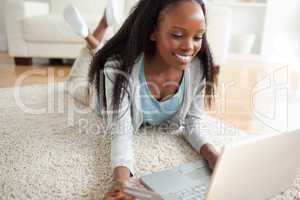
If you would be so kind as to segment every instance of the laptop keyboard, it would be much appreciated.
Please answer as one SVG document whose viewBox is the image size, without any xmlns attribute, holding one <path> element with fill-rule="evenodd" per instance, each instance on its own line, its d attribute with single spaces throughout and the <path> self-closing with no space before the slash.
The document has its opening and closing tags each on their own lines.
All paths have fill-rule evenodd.
<svg viewBox="0 0 300 200">
<path fill-rule="evenodd" d="M 171 196 L 173 196 L 174 200 L 176 199 L 181 200 L 200 200 L 205 198 L 205 194 L 207 193 L 209 187 L 201 185 L 196 185 L 192 187 L 182 190 L 172 194 Z"/>
<path fill-rule="evenodd" d="M 198 160 L 192 162 L 183 164 L 176 167 L 172 169 L 159 172 L 153 174 L 147 175 L 141 178 L 142 182 L 152 190 L 158 192 L 162 196 L 164 200 L 204 200 L 209 186 L 211 172 L 208 168 L 206 163 L 202 160 Z"/>
</svg>

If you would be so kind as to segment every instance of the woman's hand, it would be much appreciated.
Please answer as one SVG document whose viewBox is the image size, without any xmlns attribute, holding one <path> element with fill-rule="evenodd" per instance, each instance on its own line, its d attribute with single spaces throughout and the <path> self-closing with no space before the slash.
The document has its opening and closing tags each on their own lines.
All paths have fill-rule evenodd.
<svg viewBox="0 0 300 200">
<path fill-rule="evenodd" d="M 201 147 L 200 151 L 201 155 L 208 161 L 209 168 L 212 170 L 214 170 L 216 164 L 220 154 L 216 150 L 211 144 L 205 144 Z"/>
<path fill-rule="evenodd" d="M 119 181 L 115 182 L 111 188 L 106 194 L 104 198 L 104 200 L 135 200 L 135 198 L 131 196 L 126 194 L 123 192 L 123 188 L 125 184 L 126 183 L 121 182 L 117 182 Z"/>
<path fill-rule="evenodd" d="M 217 153 L 212 153 L 212 155 L 208 158 L 207 159 L 209 166 L 210 169 L 213 170 L 214 170 L 215 167 L 218 159 L 219 157 L 219 153 L 215 152 Z"/>
<path fill-rule="evenodd" d="M 104 200 L 133 200 L 134 198 L 128 195 L 123 192 L 123 188 L 130 177 L 130 171 L 127 167 L 119 166 L 114 169 L 114 178 L 115 182 L 111 188 L 106 194 Z"/>
</svg>

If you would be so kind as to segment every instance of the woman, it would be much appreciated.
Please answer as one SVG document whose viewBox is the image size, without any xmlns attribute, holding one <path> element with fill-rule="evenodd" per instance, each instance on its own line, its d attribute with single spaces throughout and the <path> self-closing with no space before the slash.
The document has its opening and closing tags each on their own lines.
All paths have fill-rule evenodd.
<svg viewBox="0 0 300 200">
<path fill-rule="evenodd" d="M 100 111 L 104 117 L 108 129 L 112 135 L 111 155 L 115 184 L 107 194 L 107 199 L 119 199 L 118 192 L 130 177 L 134 175 L 133 166 L 134 165 L 132 143 L 133 132 L 137 130 L 144 124 L 158 125 L 165 123 L 177 124 L 183 132 L 185 139 L 208 161 L 209 167 L 213 169 L 219 154 L 209 142 L 208 137 L 200 129 L 201 104 L 202 90 L 204 90 L 206 106 L 212 104 L 217 73 L 214 67 L 213 60 L 206 37 L 206 13 L 205 6 L 202 0 L 141 0 L 114 37 L 105 44 L 95 55 L 89 72 L 89 81 L 96 89 Z"/>
</svg>

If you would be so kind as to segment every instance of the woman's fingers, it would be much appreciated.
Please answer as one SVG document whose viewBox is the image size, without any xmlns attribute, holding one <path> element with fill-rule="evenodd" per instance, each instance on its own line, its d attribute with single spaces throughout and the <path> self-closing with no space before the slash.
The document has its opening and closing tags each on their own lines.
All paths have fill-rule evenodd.
<svg viewBox="0 0 300 200">
<path fill-rule="evenodd" d="M 136 198 L 130 197 L 131 196 L 125 194 L 120 187 L 116 186 L 112 188 L 112 190 L 106 193 L 105 198 L 104 200 L 133 200 Z"/>
<path fill-rule="evenodd" d="M 134 198 L 126 195 L 124 193 L 120 192 L 110 192 L 106 194 L 105 200 L 134 200 Z"/>
<path fill-rule="evenodd" d="M 118 182 L 116 182 L 106 194 L 104 200 L 135 200 L 135 198 L 130 196 L 130 195 L 125 194 L 123 191 L 123 189 L 124 183 Z"/>
</svg>

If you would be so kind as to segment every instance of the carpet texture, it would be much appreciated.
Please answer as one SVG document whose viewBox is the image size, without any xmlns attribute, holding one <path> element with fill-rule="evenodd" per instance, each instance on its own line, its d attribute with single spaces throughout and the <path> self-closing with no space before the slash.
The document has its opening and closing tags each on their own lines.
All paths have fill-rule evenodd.
<svg viewBox="0 0 300 200">
<path fill-rule="evenodd" d="M 102 199 L 104 194 L 110 186 L 111 182 L 110 151 L 110 139 L 101 128 L 101 119 L 87 108 L 75 102 L 64 91 L 64 83 L 58 83 L 51 85 L 43 85 L 25 86 L 18 89 L 10 88 L 0 88 L 0 200 L 7 200 L 16 199 L 21 200 L 34 199 L 81 200 Z M 175 135 L 171 130 L 143 129 L 134 135 L 135 163 L 136 178 L 143 174 L 171 167 L 187 161 L 191 161 L 199 158 L 199 156 L 180 135 Z M 203 129 L 220 136 L 213 138 L 213 142 L 219 149 L 225 144 L 243 139 L 247 136 L 229 126 L 225 126 L 218 121 L 203 115 Z M 291 189 L 272 199 L 293 199 L 300 190 L 300 180 L 296 179 Z"/>
</svg>

